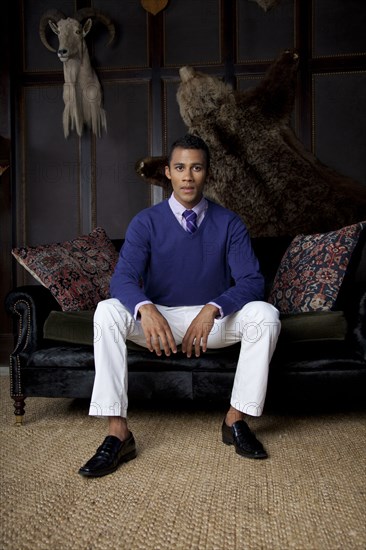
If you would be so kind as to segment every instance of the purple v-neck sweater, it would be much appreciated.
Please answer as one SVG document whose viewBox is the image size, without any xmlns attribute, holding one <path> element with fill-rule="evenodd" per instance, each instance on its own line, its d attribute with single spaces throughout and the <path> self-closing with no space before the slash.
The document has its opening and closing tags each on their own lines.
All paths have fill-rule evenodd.
<svg viewBox="0 0 366 550">
<path fill-rule="evenodd" d="M 185 231 L 174 216 L 167 199 L 159 204 L 142 211 L 134 217 L 129 226 L 116 268 L 111 281 L 111 296 L 118 299 L 134 314 L 135 307 L 138 303 L 149 300 L 156 304 L 168 306 L 179 306 L 202 305 L 212 301 L 220 306 L 225 316 L 239 310 L 248 302 L 263 299 L 264 283 L 257 260 L 252 249 L 249 235 L 245 225 L 236 214 L 210 201 L 204 219 L 196 232 L 192 235 Z"/>
</svg>

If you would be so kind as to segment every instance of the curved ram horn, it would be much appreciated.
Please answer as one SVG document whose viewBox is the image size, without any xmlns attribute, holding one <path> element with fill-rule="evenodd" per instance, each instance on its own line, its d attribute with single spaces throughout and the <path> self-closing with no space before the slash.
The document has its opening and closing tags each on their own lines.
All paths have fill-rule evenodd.
<svg viewBox="0 0 366 550">
<path fill-rule="evenodd" d="M 75 19 L 80 22 L 84 19 L 89 18 L 93 18 L 99 21 L 106 26 L 110 37 L 106 45 L 110 45 L 113 41 L 115 37 L 115 26 L 110 17 L 104 14 L 99 10 L 92 8 L 83 8 L 78 10 L 75 15 Z"/>
<path fill-rule="evenodd" d="M 62 19 L 66 18 L 64 14 L 60 10 L 52 9 L 54 10 L 49 10 L 44 13 L 41 18 L 39 26 L 39 34 L 42 42 L 47 49 L 54 52 L 58 51 L 52 47 L 49 43 L 46 37 L 46 29 L 48 25 L 49 21 L 56 23 Z"/>
</svg>

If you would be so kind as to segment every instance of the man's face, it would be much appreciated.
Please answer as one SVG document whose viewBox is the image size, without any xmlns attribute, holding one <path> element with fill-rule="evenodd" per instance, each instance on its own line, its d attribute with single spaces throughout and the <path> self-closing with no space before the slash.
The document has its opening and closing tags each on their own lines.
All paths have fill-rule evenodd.
<svg viewBox="0 0 366 550">
<path fill-rule="evenodd" d="M 173 193 L 175 197 L 185 208 L 190 209 L 199 203 L 202 197 L 207 173 L 206 160 L 205 152 L 203 150 L 189 149 L 185 149 L 178 147 L 173 150 L 172 157 L 169 166 L 165 166 L 165 174 L 171 181 L 173 189 Z"/>
</svg>

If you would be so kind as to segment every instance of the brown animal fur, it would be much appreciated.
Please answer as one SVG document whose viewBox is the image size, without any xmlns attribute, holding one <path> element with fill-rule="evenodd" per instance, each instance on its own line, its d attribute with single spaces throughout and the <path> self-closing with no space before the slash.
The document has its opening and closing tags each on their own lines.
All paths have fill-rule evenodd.
<svg viewBox="0 0 366 550">
<path fill-rule="evenodd" d="M 289 126 L 290 115 L 293 108 L 298 58 L 295 52 L 284 52 L 272 65 L 262 82 L 256 88 L 242 92 L 235 92 L 216 77 L 196 72 L 192 67 L 182 67 L 180 71 L 181 81 L 177 95 L 181 115 L 190 132 L 200 136 L 208 143 L 212 157 L 211 168 L 205 189 L 205 196 L 240 214 L 253 237 L 266 236 L 295 235 L 300 233 L 325 232 L 366 219 L 366 186 L 339 174 L 322 164 L 304 148 Z M 168 182 L 164 176 L 163 167 L 166 162 L 166 157 L 156 157 L 151 159 L 143 159 L 137 163 L 136 170 L 149 182 L 168 188 Z"/>
</svg>

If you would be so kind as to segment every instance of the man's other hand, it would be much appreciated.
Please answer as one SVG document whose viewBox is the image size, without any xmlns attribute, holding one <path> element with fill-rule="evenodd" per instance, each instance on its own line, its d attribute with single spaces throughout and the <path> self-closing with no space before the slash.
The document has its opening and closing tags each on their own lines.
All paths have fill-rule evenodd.
<svg viewBox="0 0 366 550">
<path fill-rule="evenodd" d="M 151 352 L 155 351 L 158 356 L 162 356 L 162 348 L 164 351 L 166 356 L 169 356 L 171 352 L 176 353 L 177 351 L 177 347 L 170 327 L 164 316 L 160 313 L 154 304 L 144 304 L 138 309 L 141 316 L 141 324 L 146 340 L 147 347 Z"/>
<path fill-rule="evenodd" d="M 204 353 L 207 349 L 208 336 L 214 324 L 215 319 L 219 313 L 219 311 L 217 307 L 211 304 L 206 304 L 199 313 L 193 320 L 187 330 L 182 342 L 182 352 L 187 354 L 187 358 L 191 356 L 193 348 L 196 357 L 199 357 L 201 352 L 201 346 Z"/>
</svg>

